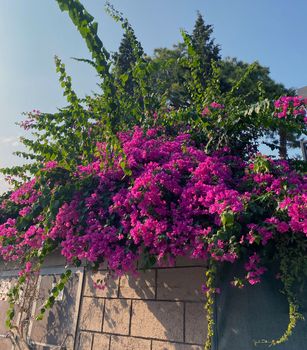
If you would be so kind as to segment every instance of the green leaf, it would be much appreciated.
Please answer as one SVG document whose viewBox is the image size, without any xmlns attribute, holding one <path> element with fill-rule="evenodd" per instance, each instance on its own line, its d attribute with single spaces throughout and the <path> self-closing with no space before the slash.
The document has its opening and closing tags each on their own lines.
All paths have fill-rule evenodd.
<svg viewBox="0 0 307 350">
<path fill-rule="evenodd" d="M 235 221 L 234 218 L 234 213 L 231 211 L 226 211 L 222 213 L 221 218 L 222 225 L 226 228 L 232 227 L 233 226 Z"/>
</svg>

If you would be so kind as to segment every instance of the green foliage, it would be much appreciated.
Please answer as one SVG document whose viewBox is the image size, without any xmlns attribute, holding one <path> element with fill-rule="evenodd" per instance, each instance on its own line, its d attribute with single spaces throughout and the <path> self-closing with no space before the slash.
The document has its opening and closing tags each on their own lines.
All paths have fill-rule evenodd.
<svg viewBox="0 0 307 350">
<path fill-rule="evenodd" d="M 114 54 L 114 68 L 112 72 L 115 80 L 117 89 L 121 103 L 121 112 L 133 117 L 132 121 L 127 121 L 129 126 L 142 123 L 144 116 L 159 108 L 154 92 L 150 83 L 150 75 L 153 70 L 152 64 L 145 55 L 141 44 L 136 37 L 134 31 L 129 22 L 119 11 L 115 10 L 113 6 L 107 3 L 106 10 L 115 21 L 120 23 L 124 31 L 124 36 L 119 48 L 119 52 Z"/>
<path fill-rule="evenodd" d="M 198 14 L 193 31 L 191 35 L 185 33 L 184 40 L 187 45 L 188 52 L 193 49 L 193 54 L 190 54 L 190 56 L 197 56 L 199 60 L 198 63 L 200 68 L 197 73 L 198 77 L 197 78 L 204 89 L 207 87 L 207 82 L 211 79 L 213 71 L 212 70 L 212 62 L 218 62 L 220 59 L 220 50 L 219 46 L 214 43 L 214 39 L 212 39 L 213 29 L 212 25 L 206 25 L 203 17 L 199 11 Z M 188 43 L 185 37 L 186 36 L 189 38 Z"/>
<path fill-rule="evenodd" d="M 53 308 L 55 301 L 56 303 L 56 299 L 63 290 L 68 281 L 71 276 L 72 272 L 69 268 L 64 273 L 62 273 L 59 280 L 52 289 L 49 296 L 41 308 L 39 313 L 36 317 L 36 320 L 42 320 L 47 310 Z"/>
<path fill-rule="evenodd" d="M 149 59 L 152 68 L 148 78 L 151 82 L 152 94 L 156 94 L 158 99 L 163 106 L 171 106 L 177 108 L 184 108 L 189 106 L 194 103 L 191 100 L 191 95 L 195 95 L 197 90 L 203 91 L 206 87 L 212 78 L 212 62 L 216 62 L 220 60 L 219 52 L 219 48 L 211 37 L 213 30 L 211 25 L 206 25 L 200 13 L 199 12 L 192 35 L 183 31 L 184 42 L 177 45 L 172 49 L 161 48 L 155 50 L 154 56 Z M 199 84 L 198 89 L 193 89 L 193 84 L 196 80 Z"/>
<path fill-rule="evenodd" d="M 40 195 L 29 216 L 43 214 L 43 227 L 49 231 L 62 205 L 72 199 L 73 193 L 92 186 L 92 177 L 76 178 L 72 175 L 78 166 L 90 164 L 98 156 L 97 143 L 105 142 L 111 162 L 115 155 L 121 155 L 121 165 L 127 176 L 132 173 L 127 167 L 124 153 L 117 138 L 118 132 L 128 130 L 139 124 L 144 129 L 154 126 L 162 126 L 167 135 L 178 134 L 178 131 L 188 131 L 198 147 L 210 153 L 228 146 L 235 154 L 246 158 L 257 150 L 259 138 L 267 132 L 284 132 L 285 124 L 273 118 L 272 100 L 285 92 L 285 88 L 269 78 L 269 70 L 258 63 L 248 64 L 232 59 L 221 60 L 218 46 L 211 37 L 213 32 L 212 26 L 206 24 L 199 13 L 192 35 L 182 31 L 183 41 L 172 49 L 157 49 L 151 58 L 145 55 L 133 29 L 126 18 L 108 3 L 106 8 L 111 17 L 122 25 L 124 33 L 118 52 L 112 56 L 107 52 L 97 33 L 98 25 L 78 0 L 57 0 L 61 10 L 67 12 L 86 43 L 92 59 L 75 59 L 90 64 L 98 73 L 101 79 L 101 93 L 80 99 L 72 88 L 72 78 L 66 73 L 65 66 L 59 58 L 55 58 L 56 69 L 68 106 L 59 109 L 57 113 L 30 113 L 26 127 L 32 131 L 31 137 L 21 139 L 28 151 L 16 154 L 30 161 L 28 165 L 2 170 L 5 175 L 18 175 L 23 182 L 35 175 Z M 294 288 L 296 282 L 302 274 L 301 267 L 307 265 L 304 246 L 293 246 L 293 242 L 281 240 L 278 253 L 281 262 L 282 280 L 290 307 L 290 321 L 287 329 L 280 339 L 271 341 L 272 346 L 288 340 L 296 323 L 301 317 Z M 205 349 L 211 349 L 214 324 L 213 320 L 216 266 L 211 263 L 206 274 L 206 305 L 208 324 L 208 335 Z M 222 226 L 213 239 L 227 237 L 231 243 L 240 230 L 240 225 L 235 223 L 235 214 L 229 210 L 221 215 Z M 69 268 L 60 278 L 35 319 L 42 319 L 47 310 L 51 308 L 71 276 Z M 58 242 L 46 238 L 42 247 L 26 255 L 26 261 L 34 261 L 38 270 L 46 256 L 54 251 Z M 14 307 L 26 282 L 26 275 L 22 275 L 9 294 L 9 309 L 7 315 L 7 326 L 11 328 L 15 316 Z M 17 218 L 17 228 L 21 231 L 27 228 L 29 217 L 19 217 L 17 207 L 8 205 L 0 211 L 3 217 Z M 254 163 L 254 173 L 269 173 L 269 162 L 260 156 Z M 286 125 L 287 131 L 282 137 L 287 140 L 301 131 L 291 121 Z M 145 253 L 143 259 L 144 267 L 152 266 L 156 259 L 149 253 Z M 253 215 L 262 217 L 264 209 L 256 204 L 254 208 L 249 208 Z M 57 161 L 57 167 L 47 172 L 43 171 L 45 163 Z M 268 194 L 258 198 L 259 202 L 271 202 Z M 7 194 L 0 198 L 0 205 L 8 198 Z M 238 279 L 234 282 L 239 286 L 243 283 Z M 250 216 L 241 220 L 251 220 Z"/>
<path fill-rule="evenodd" d="M 56 70 L 59 74 L 59 80 L 69 105 L 61 109 L 55 114 L 45 113 L 29 114 L 28 118 L 33 118 L 33 122 L 31 126 L 32 134 L 32 138 L 24 138 L 21 140 L 28 150 L 27 152 L 21 152 L 16 154 L 32 161 L 32 164 L 3 171 L 7 174 L 25 174 L 30 171 L 33 175 L 42 166 L 42 162 L 56 161 L 66 168 L 72 168 L 79 164 L 86 163 L 93 159 L 93 155 L 95 150 L 95 144 L 89 140 L 89 132 L 96 133 L 95 116 L 87 109 L 82 106 L 84 101 L 80 100 L 72 88 L 72 84 L 71 77 L 66 74 L 65 67 L 59 58 L 55 57 Z"/>
<path fill-rule="evenodd" d="M 180 42 L 178 45 L 174 45 L 173 49 L 163 48 L 154 49 L 154 55 L 150 58 L 150 62 L 153 68 L 149 78 L 152 89 L 157 95 L 161 105 L 164 106 L 168 105 L 174 108 L 185 108 L 190 105 L 189 101 L 190 99 L 188 90 L 185 82 L 188 81 L 190 75 L 188 69 L 182 63 L 187 54 L 185 44 Z"/>
<path fill-rule="evenodd" d="M 249 77 L 255 69 L 255 65 L 250 65 L 247 70 L 233 86 L 231 90 L 223 94 L 220 92 L 220 78 L 221 70 L 214 62 L 212 65 L 212 77 L 204 90 L 198 78 L 198 74 L 192 74 L 191 80 L 189 81 L 191 94 L 190 106 L 176 110 L 172 110 L 165 113 L 161 112 L 162 125 L 170 129 L 172 128 L 177 130 L 188 126 L 192 136 L 198 144 L 202 144 L 208 152 L 219 149 L 223 147 L 229 147 L 238 154 L 244 156 L 251 152 L 255 152 L 257 148 L 259 139 L 264 133 L 265 129 L 268 128 L 272 120 L 273 106 L 271 101 L 264 100 L 255 105 L 251 105 L 241 96 L 236 93 Z M 200 69 L 197 58 L 192 53 L 191 64 L 191 71 Z M 221 106 L 217 108 L 210 107 L 213 101 Z"/>
<path fill-rule="evenodd" d="M 294 93 L 294 92 L 286 89 L 282 84 L 278 84 L 270 78 L 270 72 L 269 68 L 261 66 L 259 62 L 255 62 L 253 71 L 251 73 L 245 81 L 236 92 L 239 95 L 244 95 L 248 103 L 256 103 L 259 99 L 259 84 L 261 84 L 261 95 L 270 100 L 274 100 L 278 98 L 282 95 Z M 246 71 L 249 67 L 251 65 L 235 58 L 227 58 L 220 61 L 221 73 L 221 89 L 222 93 L 226 92 L 231 90 L 233 85 L 235 84 Z"/>
<path fill-rule="evenodd" d="M 67 11 L 72 21 L 77 28 L 84 40 L 89 50 L 92 55 L 93 62 L 95 62 L 97 72 L 106 80 L 109 75 L 109 65 L 108 61 L 110 55 L 104 47 L 97 33 L 98 29 L 98 24 L 94 21 L 94 17 L 89 14 L 79 0 L 56 0 L 60 7 L 61 11 Z"/>
<path fill-rule="evenodd" d="M 270 99 L 273 95 L 282 92 L 282 86 L 277 85 L 268 78 L 268 70 L 257 63 L 249 65 L 233 60 L 220 61 L 219 49 L 212 38 L 212 26 L 206 24 L 199 13 L 192 35 L 182 31 L 184 42 L 172 50 L 158 49 L 153 58 L 146 57 L 133 29 L 126 18 L 108 3 L 106 7 L 108 13 L 121 24 L 125 33 L 118 52 L 111 58 L 97 34 L 97 23 L 78 0 L 58 0 L 61 11 L 67 11 L 73 22 L 88 46 L 92 59 L 76 59 L 93 65 L 101 77 L 101 93 L 81 99 L 76 94 L 72 88 L 72 82 L 59 58 L 55 58 L 57 72 L 68 106 L 53 114 L 43 113 L 33 117 L 35 122 L 31 125 L 32 137 L 21 140 L 27 148 L 27 152 L 16 152 L 20 156 L 31 162 L 23 166 L 2 170 L 5 175 L 19 175 L 23 180 L 37 172 L 43 162 L 56 161 L 63 167 L 68 169 L 91 161 L 96 151 L 96 142 L 107 141 L 109 153 L 121 153 L 124 160 L 117 138 L 117 132 L 130 129 L 135 125 L 146 127 L 161 124 L 169 130 L 189 125 L 193 138 L 209 151 L 225 146 L 231 147 L 241 154 L 256 148 L 259 137 L 263 136 L 266 130 L 277 130 L 278 126 L 272 125 Z M 202 110 L 213 102 L 217 102 L 225 106 L 225 111 L 215 111 L 205 117 L 201 116 Z M 154 111 L 159 114 L 159 121 L 153 118 Z"/>
<path fill-rule="evenodd" d="M 254 168 L 253 169 L 255 173 L 269 173 L 270 171 L 270 164 L 268 160 L 263 157 L 259 156 L 260 157 L 256 157 L 254 164 Z"/>
<path fill-rule="evenodd" d="M 254 62 L 255 68 L 246 80 L 237 91 L 238 96 L 243 95 L 248 103 L 257 105 L 257 108 L 261 108 L 260 104 L 264 101 L 259 101 L 259 97 L 263 97 L 269 101 L 275 100 L 284 95 L 293 96 L 296 94 L 295 90 L 286 88 L 281 84 L 276 82 L 270 78 L 270 73 L 269 68 L 261 66 L 258 62 Z M 266 139 L 265 144 L 271 148 L 271 150 L 278 150 L 280 157 L 287 158 L 287 149 L 299 147 L 300 132 L 290 123 L 285 127 L 278 122 L 277 118 L 273 118 L 265 134 Z M 230 90 L 233 85 L 250 65 L 234 58 L 227 58 L 220 62 L 221 70 L 221 91 L 224 93 Z M 261 93 L 259 90 L 259 83 L 261 88 Z"/>
</svg>

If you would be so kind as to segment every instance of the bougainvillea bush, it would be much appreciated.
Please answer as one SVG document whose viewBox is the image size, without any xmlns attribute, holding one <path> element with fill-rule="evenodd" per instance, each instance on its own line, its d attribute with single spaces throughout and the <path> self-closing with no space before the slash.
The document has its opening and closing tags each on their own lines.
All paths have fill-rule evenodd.
<svg viewBox="0 0 307 350">
<path fill-rule="evenodd" d="M 307 222 L 306 203 L 307 195 L 305 178 L 290 168 L 286 161 L 276 161 L 261 155 L 256 155 L 247 162 L 235 156 L 226 148 L 208 155 L 195 146 L 189 134 L 184 133 L 168 138 L 162 128 L 146 130 L 136 127 L 132 131 L 119 134 L 119 138 L 130 174 L 125 173 L 121 165 L 123 156 L 108 154 L 104 143 L 97 143 L 96 159 L 87 165 L 80 165 L 72 172 L 60 166 L 54 161 L 44 164 L 36 177 L 13 192 L 1 203 L 0 252 L 5 260 L 21 261 L 25 267 L 20 276 L 25 277 L 43 261 L 45 256 L 59 247 L 69 263 L 79 265 L 82 261 L 94 267 L 106 261 L 111 274 L 135 273 L 137 260 L 148 268 L 154 264 L 171 264 L 177 256 L 187 256 L 193 259 L 205 259 L 215 266 L 221 263 L 231 263 L 244 260 L 245 278 L 234 278 L 233 284 L 242 287 L 245 283 L 256 284 L 268 268 L 268 262 L 274 259 L 280 263 L 280 278 L 288 285 L 288 273 L 294 261 L 283 265 L 285 256 L 280 256 L 285 249 L 297 248 L 297 262 L 300 258 L 306 263 Z M 204 278 L 204 292 L 211 293 L 219 289 L 210 278 L 207 286 Z"/>
<path fill-rule="evenodd" d="M 188 65 L 193 81 L 187 82 L 191 89 L 191 99 L 186 109 L 176 110 L 153 100 L 146 73 L 152 68 L 141 53 L 140 47 L 128 22 L 112 9 L 112 16 L 121 22 L 136 55 L 135 65 L 127 72 L 132 74 L 136 88 L 134 98 L 124 92 L 127 75 L 115 79 L 112 74 L 110 56 L 97 35 L 97 25 L 78 0 L 57 0 L 61 9 L 67 11 L 83 37 L 92 55 L 92 61 L 87 60 L 102 78 L 101 95 L 79 99 L 72 88 L 71 79 L 66 73 L 64 64 L 56 57 L 56 67 L 69 105 L 53 114 L 34 111 L 19 125 L 32 132 L 32 138 L 22 140 L 28 152 L 19 152 L 21 156 L 32 161 L 24 166 L 4 170 L 4 174 L 20 177 L 13 190 L 0 197 L 0 255 L 4 260 L 17 262 L 21 268 L 18 282 L 9 293 L 8 327 L 14 329 L 14 308 L 24 287 L 33 276 L 37 275 L 46 257 L 58 249 L 68 262 L 67 268 L 43 305 L 37 318 L 41 319 L 47 309 L 51 307 L 70 276 L 69 266 L 85 265 L 97 269 L 103 263 L 107 264 L 111 277 L 129 273 L 137 275 L 137 264 L 147 269 L 154 265 L 171 265 L 178 255 L 208 261 L 208 269 L 203 281 L 203 290 L 206 295 L 208 326 L 207 350 L 209 350 L 213 333 L 213 295 L 220 290 L 214 279 L 220 265 L 237 263 L 244 265 L 244 276 L 234 276 L 232 284 L 239 288 L 260 283 L 262 275 L 271 269 L 282 282 L 289 305 L 290 318 L 288 327 L 281 338 L 268 343 L 274 345 L 284 341 L 290 336 L 297 321 L 301 316 L 295 290 L 307 270 L 307 246 L 306 179 L 301 170 L 296 172 L 286 160 L 275 160 L 257 153 L 258 142 L 265 129 L 277 127 L 290 128 L 300 135 L 306 133 L 306 98 L 284 96 L 276 101 L 260 100 L 258 104 L 250 106 L 245 99 L 235 94 L 253 68 L 242 77 L 227 94 L 220 94 L 218 67 L 213 66 L 214 75 L 205 91 L 198 80 L 201 75 L 199 59 L 188 37 L 183 35 L 189 50 Z M 97 288 L 103 288 L 109 281 L 99 281 Z"/>
</svg>

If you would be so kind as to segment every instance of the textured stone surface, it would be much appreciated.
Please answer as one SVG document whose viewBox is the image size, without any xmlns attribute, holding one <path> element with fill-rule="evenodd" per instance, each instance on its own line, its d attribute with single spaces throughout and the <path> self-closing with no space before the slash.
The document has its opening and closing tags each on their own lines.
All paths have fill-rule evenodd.
<svg viewBox="0 0 307 350">
<path fill-rule="evenodd" d="M 149 340 L 130 337 L 116 336 L 112 336 L 111 339 L 111 345 L 110 350 L 151 350 L 151 341 Z"/>
<path fill-rule="evenodd" d="M 58 249 L 51 255 L 47 255 L 44 261 L 43 266 L 44 267 L 62 267 L 66 265 L 66 261 L 65 257 L 61 254 L 61 251 L 62 250 Z"/>
<path fill-rule="evenodd" d="M 77 297 L 79 288 L 81 281 L 81 275 L 78 273 L 73 273 L 71 277 L 65 286 L 63 292 L 62 297 L 56 300 L 52 308 L 46 310 L 44 317 L 41 321 L 34 321 L 30 333 L 31 340 L 38 343 L 42 343 L 50 345 L 60 345 L 68 334 L 75 336 L 75 332 L 77 319 L 77 315 L 79 300 Z M 38 314 L 41 307 L 48 297 L 53 286 L 58 281 L 60 276 L 56 274 L 52 274 L 48 275 L 42 275 L 41 282 L 39 288 L 39 294 L 34 313 L 34 316 Z M 68 342 L 72 341 L 71 337 L 69 337 Z"/>
<path fill-rule="evenodd" d="M 85 277 L 85 281 L 84 294 L 85 296 L 96 297 L 110 297 L 115 298 L 119 295 L 118 294 L 119 279 L 110 277 L 106 271 L 99 271 L 96 273 L 86 272 Z M 106 285 L 106 287 L 102 289 L 98 288 L 94 286 L 95 283 L 100 284 L 99 281 L 104 281 Z"/>
<path fill-rule="evenodd" d="M 81 307 L 80 320 L 79 328 L 82 330 L 96 331 L 100 332 L 102 328 L 102 324 L 104 308 L 104 300 L 95 298 L 84 297 L 82 303 Z"/>
<path fill-rule="evenodd" d="M 94 288 L 95 281 L 103 280 L 108 276 L 106 271 L 101 270 L 97 273 L 87 272 L 84 276 L 83 295 L 80 307 L 79 325 L 75 347 L 76 350 L 201 350 L 205 341 L 206 333 L 206 317 L 202 299 L 201 286 L 205 271 L 204 262 L 179 258 L 176 262 L 176 267 L 154 268 L 145 272 L 141 271 L 138 277 L 128 276 L 123 276 L 119 279 L 109 279 L 104 290 Z M 77 291 L 82 282 L 77 276 L 72 278 L 66 287 L 63 300 L 57 302 L 51 313 L 47 313 L 46 321 L 33 326 L 31 334 L 36 341 L 44 341 L 54 345 L 68 333 L 74 333 L 77 317 Z M 46 292 L 50 290 L 54 277 L 44 276 L 42 280 L 41 297 L 46 297 Z M 0 327 L 1 332 L 1 318 L 5 318 L 7 304 L 3 296 L 0 305 Z M 9 349 L 7 340 L 0 339 L 0 349 Z M 60 266 L 54 258 L 47 262 L 49 266 Z M 41 346 L 37 346 L 37 350 L 48 350 Z M 73 350 L 69 344 L 68 350 Z"/>
<path fill-rule="evenodd" d="M 155 299 L 155 278 L 156 270 L 148 270 L 144 272 L 139 272 L 139 275 L 136 277 L 129 275 L 121 277 L 120 282 L 120 287 L 119 296 L 124 298 L 141 299 Z"/>
<path fill-rule="evenodd" d="M 201 345 L 205 343 L 207 332 L 207 327 L 206 312 L 202 303 L 186 303 L 185 318 L 185 343 L 199 344 Z"/>
<path fill-rule="evenodd" d="M 107 299 L 105 303 L 105 315 L 103 323 L 103 332 L 115 334 L 120 334 L 127 335 L 129 334 L 130 322 L 131 300 L 119 299 Z"/>
<path fill-rule="evenodd" d="M 3 350 L 1 349 L 6 350 L 12 350 L 10 349 L 14 350 L 12 348 L 12 344 L 10 340 L 9 339 L 1 338 L 0 339 L 0 349 Z"/>
<path fill-rule="evenodd" d="M 105 334 L 94 334 L 93 346 L 92 349 L 95 350 L 109 350 L 110 338 L 110 336 Z"/>
<path fill-rule="evenodd" d="M 176 258 L 176 261 L 175 266 L 178 267 L 195 266 L 206 266 L 206 264 L 207 264 L 205 260 L 197 259 L 192 259 L 185 257 L 180 257 L 180 256 Z"/>
<path fill-rule="evenodd" d="M 152 350 L 203 350 L 203 346 L 193 345 L 182 344 L 165 342 L 157 341 L 153 341 L 152 348 Z"/>
<path fill-rule="evenodd" d="M 165 339 L 177 341 L 183 341 L 183 303 L 177 302 L 139 301 L 133 301 L 132 308 L 132 313 L 131 336 L 139 336 L 147 338 Z"/>
<path fill-rule="evenodd" d="M 91 350 L 92 348 L 92 343 L 93 335 L 91 333 L 81 332 L 79 338 L 78 350 Z"/>
<path fill-rule="evenodd" d="M 197 301 L 204 300 L 204 296 L 202 292 L 201 287 L 205 272 L 205 268 L 199 267 L 189 267 L 185 268 L 178 268 L 164 269 L 158 270 L 157 287 L 157 300 L 174 300 Z"/>
<path fill-rule="evenodd" d="M 4 260 L 0 259 L 0 272 L 7 271 L 17 271 L 15 270 L 19 271 L 20 267 L 20 263 L 15 261 L 11 261 L 7 262 L 8 261 L 2 261 Z"/>
</svg>

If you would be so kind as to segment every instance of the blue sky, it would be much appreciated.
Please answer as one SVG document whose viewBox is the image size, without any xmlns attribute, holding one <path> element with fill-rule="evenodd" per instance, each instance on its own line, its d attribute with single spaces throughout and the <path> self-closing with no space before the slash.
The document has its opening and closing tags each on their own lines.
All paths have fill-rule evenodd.
<svg viewBox="0 0 307 350">
<path fill-rule="evenodd" d="M 157 47 L 170 47 L 180 40 L 180 28 L 192 31 L 197 10 L 201 11 L 207 23 L 214 25 L 214 36 L 222 48 L 222 55 L 235 57 L 248 62 L 258 60 L 262 65 L 270 67 L 272 77 L 288 87 L 299 87 L 307 85 L 307 67 L 306 22 L 307 0 L 172 0 L 112 0 L 111 3 L 128 17 L 144 47 L 145 51 L 149 54 Z M 61 13 L 55 0 L 0 0 L 0 9 L 0 166 L 18 164 L 18 159 L 10 154 L 19 148 L 18 137 L 23 134 L 14 123 L 21 120 L 21 112 L 36 109 L 52 112 L 65 104 L 54 67 L 53 58 L 56 53 L 66 64 L 68 72 L 72 75 L 75 89 L 80 95 L 89 94 L 96 89 L 97 78 L 94 71 L 86 65 L 72 61 L 70 57 L 88 57 L 88 53 L 85 45 L 65 12 Z M 119 26 L 104 13 L 104 0 L 82 0 L 83 4 L 96 18 L 99 24 L 99 32 L 106 48 L 114 52 L 117 48 L 122 34 Z M 0 190 L 4 186 L 0 178 Z"/>
</svg>

